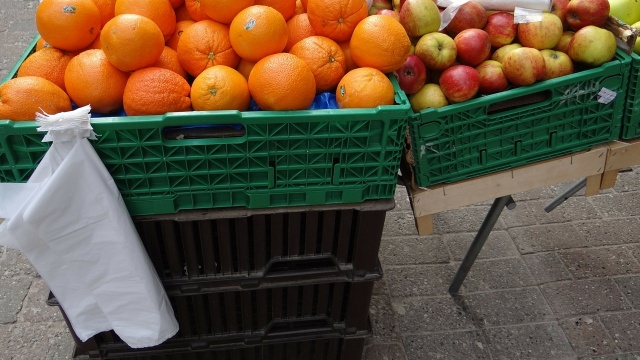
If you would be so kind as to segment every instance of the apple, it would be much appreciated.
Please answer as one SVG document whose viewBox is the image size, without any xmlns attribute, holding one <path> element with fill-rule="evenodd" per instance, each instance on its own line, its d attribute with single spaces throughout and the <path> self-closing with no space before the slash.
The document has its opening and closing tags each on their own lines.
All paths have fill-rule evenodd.
<svg viewBox="0 0 640 360">
<path fill-rule="evenodd" d="M 545 61 L 545 74 L 542 80 L 547 80 L 558 77 L 568 75 L 573 73 L 573 63 L 569 56 L 565 53 L 559 51 L 548 49 L 539 50 Z"/>
<path fill-rule="evenodd" d="M 415 55 L 409 55 L 403 65 L 395 72 L 398 79 L 398 84 L 403 91 L 408 94 L 414 94 L 423 87 L 426 81 L 428 74 L 427 70 L 423 62 Z"/>
<path fill-rule="evenodd" d="M 381 9 L 375 14 L 380 15 L 384 15 L 389 16 L 397 20 L 397 21 L 401 21 L 400 20 L 399 12 L 393 10 L 387 9 Z"/>
<path fill-rule="evenodd" d="M 575 32 L 574 31 L 566 30 L 568 31 L 564 31 L 560 39 L 556 45 L 553 49 L 562 52 L 567 53 L 569 41 Z"/>
<path fill-rule="evenodd" d="M 458 8 L 457 12 L 446 27 L 445 30 L 450 36 L 454 37 L 463 30 L 472 28 L 483 29 L 487 22 L 488 16 L 486 11 L 483 6 L 473 1 L 469 1 Z"/>
<path fill-rule="evenodd" d="M 401 8 L 405 1 L 406 0 L 392 0 L 392 6 L 393 10 L 398 11 L 400 11 Z"/>
<path fill-rule="evenodd" d="M 372 15 L 377 14 L 379 10 L 386 9 L 393 9 L 393 5 L 391 0 L 373 0 L 369 9 L 369 15 Z"/>
<path fill-rule="evenodd" d="M 506 54 L 511 51 L 515 49 L 523 47 L 522 46 L 522 45 L 518 43 L 513 43 L 501 47 L 495 50 L 491 57 L 491 60 L 496 60 L 494 61 L 502 62 L 503 59 Z"/>
<path fill-rule="evenodd" d="M 439 70 L 444 70 L 453 64 L 456 59 L 457 53 L 457 48 L 453 39 L 448 35 L 438 32 L 433 32 L 423 35 L 417 42 L 415 50 L 415 55 L 419 57 L 428 69 Z"/>
<path fill-rule="evenodd" d="M 635 23 L 640 21 L 640 7 L 636 0 L 608 0 L 610 5 L 610 10 L 609 15 L 613 16 L 627 24 L 631 25 Z"/>
<path fill-rule="evenodd" d="M 605 24 L 608 19 L 610 8 L 609 0 L 571 0 L 567 6 L 566 20 L 569 26 L 574 30 L 578 30 L 585 26 L 590 25 L 601 27 Z"/>
<path fill-rule="evenodd" d="M 458 35 L 455 36 L 454 40 L 457 50 L 457 60 L 462 64 L 471 66 L 475 66 L 479 64 L 489 56 L 491 49 L 491 44 L 489 35 L 483 30 L 475 28 L 472 28 L 461 31 Z"/>
<path fill-rule="evenodd" d="M 439 84 L 442 91 L 450 103 L 459 103 L 471 99 L 478 93 L 480 84 L 480 77 L 477 70 L 471 66 L 463 65 L 453 65 L 441 73 L 439 80 Z"/>
<path fill-rule="evenodd" d="M 493 60 L 486 60 L 477 66 L 476 69 L 478 72 L 480 77 L 479 94 L 491 94 L 506 90 L 509 84 L 507 79 L 502 70 L 502 65 L 500 62 Z"/>
<path fill-rule="evenodd" d="M 573 61 L 587 64 L 593 66 L 599 66 L 611 60 L 615 55 L 617 47 L 615 36 L 608 30 L 592 25 L 588 25 L 575 32 L 570 41 L 568 47 L 567 54 Z"/>
<path fill-rule="evenodd" d="M 427 83 L 417 92 L 409 96 L 409 101 L 414 112 L 419 112 L 424 109 L 429 108 L 439 108 L 448 105 L 449 103 L 446 97 L 438 84 L 432 83 Z"/>
<path fill-rule="evenodd" d="M 529 85 L 543 79 L 546 70 L 544 58 L 538 49 L 527 47 L 520 47 L 522 48 L 515 49 L 506 54 L 502 62 L 502 69 L 509 82 L 517 86 Z"/>
<path fill-rule="evenodd" d="M 640 41 L 636 41 L 633 51 L 637 54 L 640 54 Z M 632 24 L 631 27 L 636 28 L 634 29 L 640 30 L 640 21 L 637 22 Z"/>
<path fill-rule="evenodd" d="M 486 24 L 483 30 L 489 34 L 492 47 L 497 48 L 512 43 L 517 34 L 517 26 L 514 22 L 514 18 L 513 14 L 505 12 L 496 12 L 489 16 L 488 16 Z"/>
<path fill-rule="evenodd" d="M 561 20 L 556 15 L 549 13 L 542 13 L 542 21 L 523 23 L 518 24 L 518 42 L 525 47 L 530 47 L 538 49 L 551 49 L 557 44 L 563 32 L 563 26 Z"/>
<path fill-rule="evenodd" d="M 410 37 L 419 37 L 427 33 L 438 31 L 441 22 L 440 13 L 437 5 L 431 0 L 406 0 L 400 10 L 400 22 L 403 26 Z"/>
<path fill-rule="evenodd" d="M 568 24 L 566 20 L 566 18 L 567 6 L 570 0 L 552 0 L 551 8 L 550 12 L 558 17 L 561 21 L 564 29 L 568 29 Z"/>
</svg>

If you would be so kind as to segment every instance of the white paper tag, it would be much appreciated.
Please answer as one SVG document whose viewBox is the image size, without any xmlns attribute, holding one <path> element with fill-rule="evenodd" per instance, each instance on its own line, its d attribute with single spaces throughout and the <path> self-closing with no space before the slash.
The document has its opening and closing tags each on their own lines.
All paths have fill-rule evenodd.
<svg viewBox="0 0 640 360">
<path fill-rule="evenodd" d="M 598 99 L 598 102 L 604 104 L 608 104 L 610 103 L 616 98 L 617 94 L 616 92 L 609 89 L 603 87 L 599 92 L 597 95 Z"/>
<path fill-rule="evenodd" d="M 519 23 L 524 23 L 537 22 L 542 21 L 542 17 L 543 11 L 541 10 L 518 7 L 515 7 L 514 12 L 514 23 L 518 24 Z"/>
</svg>

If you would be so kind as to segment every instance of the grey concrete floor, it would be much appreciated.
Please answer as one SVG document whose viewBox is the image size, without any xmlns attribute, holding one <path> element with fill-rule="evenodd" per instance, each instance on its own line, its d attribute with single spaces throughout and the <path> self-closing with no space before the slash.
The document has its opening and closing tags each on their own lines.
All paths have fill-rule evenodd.
<svg viewBox="0 0 640 360">
<path fill-rule="evenodd" d="M 417 236 L 405 189 L 399 186 L 396 196 L 397 207 L 388 213 L 380 254 L 385 276 L 376 285 L 370 310 L 374 332 L 367 341 L 364 358 L 369 360 L 472 359 L 640 359 L 640 167 L 630 172 L 620 174 L 615 188 L 587 198 L 581 192 L 549 214 L 542 208 L 569 184 L 561 184 L 514 195 L 518 207 L 503 213 L 463 286 L 460 297 L 455 299 L 447 294 L 448 285 L 490 206 L 490 201 L 434 215 L 435 234 L 427 236 Z M 18 252 L 0 247 L 0 359 L 70 359 L 74 343 L 58 310 L 44 305 L 49 289 L 26 258 Z M 0 7 L 0 78 L 6 75 L 35 35 L 34 13 L 38 0 L 2 0 Z"/>
</svg>

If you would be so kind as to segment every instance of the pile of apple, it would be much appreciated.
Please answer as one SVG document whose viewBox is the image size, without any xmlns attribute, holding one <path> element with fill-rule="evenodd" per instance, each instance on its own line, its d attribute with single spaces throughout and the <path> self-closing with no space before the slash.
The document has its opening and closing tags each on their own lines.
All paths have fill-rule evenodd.
<svg viewBox="0 0 640 360">
<path fill-rule="evenodd" d="M 476 2 L 470 1 L 461 6 L 452 21 L 440 32 L 440 9 L 436 4 L 436 0 L 374 0 L 371 11 L 396 17 L 413 40 L 414 46 L 404 65 L 396 73 L 400 87 L 408 94 L 413 110 L 417 112 L 428 107 L 440 107 L 469 100 L 477 96 L 501 92 L 513 87 L 530 85 L 537 82 L 571 74 L 578 62 L 581 67 L 596 67 L 611 60 L 615 55 L 617 46 L 615 36 L 603 27 L 608 19 L 610 8 L 609 0 L 553 0 L 550 12 L 543 12 L 540 21 L 515 24 L 513 12 L 488 11 Z"/>
</svg>

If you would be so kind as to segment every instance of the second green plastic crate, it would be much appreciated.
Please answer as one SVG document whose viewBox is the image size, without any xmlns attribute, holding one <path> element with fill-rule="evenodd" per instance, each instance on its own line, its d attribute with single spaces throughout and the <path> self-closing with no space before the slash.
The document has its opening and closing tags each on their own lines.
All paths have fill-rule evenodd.
<svg viewBox="0 0 640 360">
<path fill-rule="evenodd" d="M 625 110 L 623 117 L 621 136 L 622 139 L 632 139 L 640 137 L 640 55 L 633 53 L 631 55 L 631 67 L 629 79 Z"/>
</svg>

